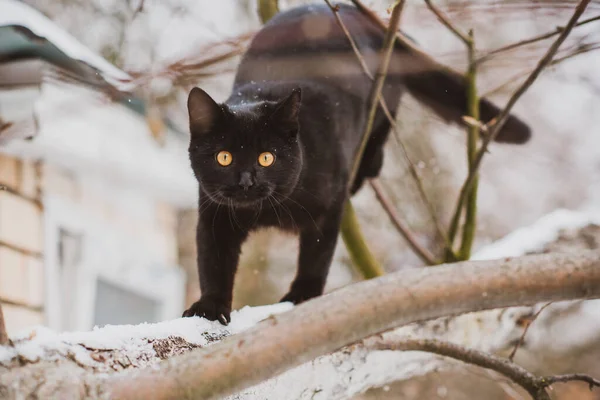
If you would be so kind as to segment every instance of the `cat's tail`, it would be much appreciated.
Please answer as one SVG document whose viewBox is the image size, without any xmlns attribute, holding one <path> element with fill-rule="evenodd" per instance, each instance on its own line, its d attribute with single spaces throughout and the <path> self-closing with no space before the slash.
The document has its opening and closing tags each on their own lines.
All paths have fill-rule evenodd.
<svg viewBox="0 0 600 400">
<path fill-rule="evenodd" d="M 419 101 L 431 109 L 439 116 L 447 121 L 461 124 L 463 116 L 468 114 L 467 109 L 467 87 L 465 79 L 462 75 L 433 63 L 430 59 L 422 58 L 420 54 L 412 54 L 413 57 L 420 57 L 416 61 L 419 65 L 419 72 L 409 73 L 404 80 L 404 84 L 410 93 Z M 527 142 L 531 136 L 531 131 L 529 126 L 514 115 L 510 115 L 495 139 L 498 142 L 521 144 Z M 480 99 L 479 119 L 485 124 L 497 116 L 501 111 L 498 107 L 484 97 Z"/>
<path fill-rule="evenodd" d="M 416 46 L 406 37 L 400 36 L 396 41 L 396 50 L 398 57 L 394 57 L 399 65 L 390 65 L 390 71 L 395 70 L 400 73 L 403 83 L 412 95 L 446 121 L 460 124 L 464 124 L 462 117 L 467 115 L 467 86 L 464 76 L 439 63 Z M 517 117 L 511 114 L 496 137 L 497 142 L 520 144 L 527 142 L 531 136 L 531 130 L 529 126 Z M 485 124 L 497 116 L 501 110 L 486 98 L 480 98 L 480 120 Z M 359 10 L 381 28 L 386 29 L 385 24 L 373 13 L 359 1 L 353 1 Z"/>
</svg>

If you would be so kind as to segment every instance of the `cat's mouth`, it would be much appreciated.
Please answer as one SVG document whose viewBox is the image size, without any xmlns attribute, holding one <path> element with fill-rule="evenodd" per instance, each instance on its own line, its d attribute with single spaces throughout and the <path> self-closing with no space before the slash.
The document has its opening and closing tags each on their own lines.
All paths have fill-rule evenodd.
<svg viewBox="0 0 600 400">
<path fill-rule="evenodd" d="M 245 190 L 241 189 L 226 189 L 218 191 L 215 196 L 211 196 L 220 203 L 224 205 L 239 207 L 252 207 L 257 205 L 261 202 L 268 199 L 273 194 L 273 190 L 268 187 L 258 187 L 254 189 Z"/>
</svg>

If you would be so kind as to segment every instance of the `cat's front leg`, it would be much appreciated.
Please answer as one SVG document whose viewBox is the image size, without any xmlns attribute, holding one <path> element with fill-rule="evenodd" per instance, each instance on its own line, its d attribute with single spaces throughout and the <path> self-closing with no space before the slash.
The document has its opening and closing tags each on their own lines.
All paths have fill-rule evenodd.
<svg viewBox="0 0 600 400">
<path fill-rule="evenodd" d="M 281 300 L 282 303 L 287 301 L 297 304 L 318 296 L 322 294 L 324 289 L 327 277 L 332 260 L 336 245 L 341 222 L 342 206 L 339 206 L 335 211 L 331 211 L 323 219 L 323 223 L 305 229 L 300 232 L 300 248 L 297 273 L 288 293 Z"/>
<path fill-rule="evenodd" d="M 205 211 L 200 214 L 197 230 L 197 263 L 200 282 L 201 298 L 183 313 L 183 317 L 199 316 L 212 320 L 219 320 L 223 325 L 227 325 L 230 320 L 234 280 L 242 244 L 247 236 L 247 232 L 243 231 L 228 218 L 224 217 L 230 211 L 222 206 L 219 210 Z"/>
</svg>

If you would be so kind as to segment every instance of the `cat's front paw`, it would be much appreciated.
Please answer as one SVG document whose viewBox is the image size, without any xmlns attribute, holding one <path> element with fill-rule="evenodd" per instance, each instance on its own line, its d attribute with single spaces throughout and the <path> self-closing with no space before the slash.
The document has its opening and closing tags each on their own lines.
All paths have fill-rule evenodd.
<svg viewBox="0 0 600 400">
<path fill-rule="evenodd" d="M 182 317 L 190 317 L 197 316 L 205 318 L 212 321 L 218 320 L 223 325 L 227 325 L 231 320 L 230 314 L 231 312 L 231 306 L 227 304 L 227 302 L 220 299 L 205 296 L 195 303 L 187 310 L 183 313 Z"/>
<path fill-rule="evenodd" d="M 300 290 L 292 290 L 284 296 L 279 302 L 291 302 L 296 305 L 315 297 L 316 297 L 322 294 L 320 290 L 310 290 L 306 291 Z"/>
</svg>

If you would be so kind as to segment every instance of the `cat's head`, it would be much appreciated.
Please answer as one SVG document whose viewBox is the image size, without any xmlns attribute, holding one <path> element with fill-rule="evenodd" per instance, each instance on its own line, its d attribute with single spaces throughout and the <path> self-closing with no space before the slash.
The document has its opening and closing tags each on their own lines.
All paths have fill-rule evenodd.
<svg viewBox="0 0 600 400">
<path fill-rule="evenodd" d="M 212 201 L 226 205 L 240 207 L 256 207 L 262 201 L 268 199 L 280 202 L 295 189 L 302 167 L 302 155 L 298 137 L 298 116 L 301 99 L 301 89 L 295 89 L 286 97 L 278 101 L 263 101 L 251 104 L 237 105 L 218 104 L 205 92 L 197 87 L 190 91 L 188 99 L 188 107 L 191 137 L 189 149 L 190 161 L 195 175 L 203 190 Z"/>
</svg>

